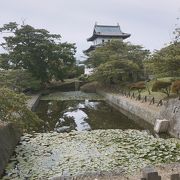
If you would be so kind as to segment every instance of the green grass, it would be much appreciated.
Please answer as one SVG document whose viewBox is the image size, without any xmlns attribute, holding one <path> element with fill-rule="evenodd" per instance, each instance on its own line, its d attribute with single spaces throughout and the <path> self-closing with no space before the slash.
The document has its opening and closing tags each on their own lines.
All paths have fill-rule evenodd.
<svg viewBox="0 0 180 180">
<path fill-rule="evenodd" d="M 157 102 L 162 99 L 165 99 L 178 97 L 177 94 L 175 94 L 171 92 L 170 97 L 166 97 L 168 96 L 164 93 L 160 92 L 153 92 L 151 91 L 152 87 L 156 80 L 155 79 L 150 81 L 149 81 L 147 85 L 150 90 L 151 94 L 150 95 L 147 89 L 146 89 L 141 92 L 141 96 L 148 96 L 150 98 L 154 97 L 156 102 Z M 129 90 L 128 85 L 131 83 L 125 82 L 123 83 L 118 86 L 111 88 L 108 89 L 109 92 L 119 93 L 122 89 L 128 92 Z M 166 77 L 162 78 L 157 78 L 157 80 L 162 81 L 171 82 L 175 80 L 180 80 L 180 77 Z M 135 92 L 135 96 L 139 95 L 137 90 L 132 90 L 131 93 Z"/>
<path fill-rule="evenodd" d="M 164 93 L 160 92 L 152 92 L 152 90 L 150 96 L 149 93 L 147 90 L 145 90 L 141 92 L 142 97 L 143 96 L 146 96 L 153 97 L 158 101 L 162 99 L 174 98 L 177 97 L 177 94 L 171 92 L 170 95 L 170 97 L 166 97 L 168 96 Z M 157 78 L 158 81 L 173 82 L 175 80 L 179 80 L 180 78 L 180 77 L 166 77 L 162 78 Z M 152 87 L 156 80 L 150 80 L 152 81 L 148 82 L 148 86 L 151 91 Z"/>
</svg>

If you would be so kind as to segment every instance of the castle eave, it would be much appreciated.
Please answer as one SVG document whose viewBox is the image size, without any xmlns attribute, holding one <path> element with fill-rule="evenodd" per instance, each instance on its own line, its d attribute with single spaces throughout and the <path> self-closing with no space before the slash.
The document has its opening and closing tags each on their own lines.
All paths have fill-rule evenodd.
<svg viewBox="0 0 180 180">
<path fill-rule="evenodd" d="M 125 33 L 123 33 L 119 35 L 107 35 L 93 34 L 89 39 L 88 37 L 87 41 L 93 41 L 97 38 L 99 37 L 110 38 L 114 38 L 125 39 L 131 36 L 132 35 Z"/>
</svg>

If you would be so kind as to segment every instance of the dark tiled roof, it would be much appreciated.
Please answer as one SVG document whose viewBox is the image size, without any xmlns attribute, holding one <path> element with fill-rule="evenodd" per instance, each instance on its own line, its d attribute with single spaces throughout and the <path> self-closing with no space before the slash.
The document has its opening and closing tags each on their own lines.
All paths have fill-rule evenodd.
<svg viewBox="0 0 180 180">
<path fill-rule="evenodd" d="M 99 25 L 95 25 L 94 29 L 94 33 L 100 35 L 110 35 L 115 36 L 122 35 L 122 30 L 121 32 L 120 26 L 107 26 Z"/>
<path fill-rule="evenodd" d="M 93 41 L 96 37 L 119 37 L 123 39 L 124 39 L 130 36 L 130 34 L 125 33 L 124 34 L 121 30 L 119 25 L 115 26 L 99 25 L 95 25 L 94 28 L 93 34 L 90 38 L 86 39 L 89 41 Z"/>
</svg>

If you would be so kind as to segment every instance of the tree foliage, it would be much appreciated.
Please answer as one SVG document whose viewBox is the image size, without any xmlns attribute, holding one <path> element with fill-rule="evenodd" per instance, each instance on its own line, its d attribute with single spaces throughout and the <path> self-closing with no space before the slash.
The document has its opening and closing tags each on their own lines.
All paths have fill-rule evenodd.
<svg viewBox="0 0 180 180">
<path fill-rule="evenodd" d="M 177 23 L 173 32 L 174 36 L 173 41 L 167 46 L 158 51 L 156 51 L 145 61 L 145 65 L 147 70 L 150 74 L 154 74 L 157 77 L 165 77 L 172 76 L 170 77 L 180 76 L 180 23 L 179 25 L 180 20 L 178 17 L 177 19 Z"/>
<path fill-rule="evenodd" d="M 42 120 L 41 120 L 37 117 L 35 113 L 32 112 L 28 109 L 26 104 L 27 98 L 24 94 L 17 94 L 13 91 L 7 88 L 0 88 L 0 121 L 13 122 L 15 123 L 24 129 L 28 131 L 35 130 L 41 124 Z"/>
<path fill-rule="evenodd" d="M 0 45 L 7 51 L 6 58 L 13 68 L 18 69 L 26 69 L 30 72 L 37 78 L 41 80 L 41 82 L 47 82 L 53 78 L 63 80 L 65 72 L 67 71 L 68 67 L 74 64 L 75 60 L 74 56 L 75 50 L 74 44 L 64 43 L 60 43 L 61 36 L 57 34 L 50 34 L 47 30 L 43 29 L 37 29 L 29 25 L 19 25 L 16 23 L 12 22 L 8 24 L 5 24 L 1 29 L 0 27 L 0 32 L 7 35 L 4 38 L 5 42 Z M 2 68 L 5 66 L 3 64 Z M 8 35 L 6 34 L 8 31 Z"/>
<path fill-rule="evenodd" d="M 70 68 L 68 70 L 65 75 L 65 77 L 69 79 L 78 77 L 84 74 L 85 68 L 84 66 L 79 66 L 75 65 Z"/>
<path fill-rule="evenodd" d="M 8 88 L 17 92 L 23 92 L 23 91 L 28 89 L 31 90 L 39 90 L 41 87 L 41 82 L 32 76 L 33 75 L 26 70 L 22 70 L 16 69 L 18 70 L 1 70 L 0 73 L 0 87 L 8 87 Z"/>
<path fill-rule="evenodd" d="M 171 89 L 171 84 L 173 83 L 169 82 L 161 81 L 157 81 L 153 84 L 152 89 L 153 92 L 158 92 L 159 91 L 163 93 L 164 93 L 169 97 Z"/>
<path fill-rule="evenodd" d="M 4 69 L 5 70 L 12 68 L 11 67 L 11 65 L 9 63 L 9 59 L 7 54 L 0 54 L 0 68 Z"/>
<path fill-rule="evenodd" d="M 130 81 L 132 80 L 130 75 L 134 73 L 135 76 L 139 71 L 140 70 L 137 64 L 129 60 L 120 61 L 114 60 L 115 61 L 110 61 L 100 65 L 100 66 L 96 68 L 94 73 L 93 75 L 94 79 L 102 83 L 107 85 L 112 84 L 116 84 L 123 81 Z"/>
<path fill-rule="evenodd" d="M 165 77 L 172 76 L 170 77 L 180 76 L 180 42 L 177 42 L 172 44 L 160 50 L 155 52 L 150 58 L 145 61 L 145 65 L 148 70 L 158 77 Z"/>
<path fill-rule="evenodd" d="M 174 36 L 174 43 L 179 42 L 180 42 L 180 19 L 178 16 L 177 20 L 177 24 L 175 24 L 175 28 L 173 32 Z"/>
<path fill-rule="evenodd" d="M 87 62 L 87 63 L 91 64 L 91 66 L 95 68 L 94 79 L 103 83 L 108 84 L 117 83 L 123 81 L 130 81 L 135 80 L 142 76 L 143 72 L 143 64 L 142 62 L 145 57 L 149 55 L 149 51 L 143 49 L 141 46 L 137 45 L 133 45 L 129 43 L 126 43 L 122 41 L 113 41 L 105 43 L 103 46 L 97 48 L 91 53 Z"/>
<path fill-rule="evenodd" d="M 103 64 L 110 61 L 119 60 L 117 61 L 124 60 L 129 60 L 134 62 L 140 66 L 141 67 L 143 66 L 142 62 L 144 59 L 149 53 L 149 51 L 148 50 L 144 50 L 142 46 L 138 45 L 134 45 L 130 43 L 125 42 L 116 40 L 117 41 L 111 41 L 106 43 L 102 46 L 101 47 L 97 47 L 90 55 L 88 61 L 93 67 L 97 67 L 101 64 Z"/>
</svg>

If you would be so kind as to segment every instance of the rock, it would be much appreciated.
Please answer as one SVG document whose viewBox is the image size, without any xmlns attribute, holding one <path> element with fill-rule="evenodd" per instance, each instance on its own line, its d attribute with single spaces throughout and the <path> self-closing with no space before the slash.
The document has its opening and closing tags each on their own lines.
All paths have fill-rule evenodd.
<svg viewBox="0 0 180 180">
<path fill-rule="evenodd" d="M 161 119 L 157 119 L 154 126 L 154 131 L 157 133 L 162 133 L 167 132 L 169 124 L 169 121 L 165 119 L 159 120 Z"/>
<path fill-rule="evenodd" d="M 165 119 L 166 119 L 170 120 L 169 125 L 168 131 L 171 135 L 175 137 L 180 138 L 180 101 L 177 97 L 176 99 L 171 99 L 165 104 L 164 105 L 162 108 L 160 115 L 161 115 L 160 118 Z"/>
</svg>

